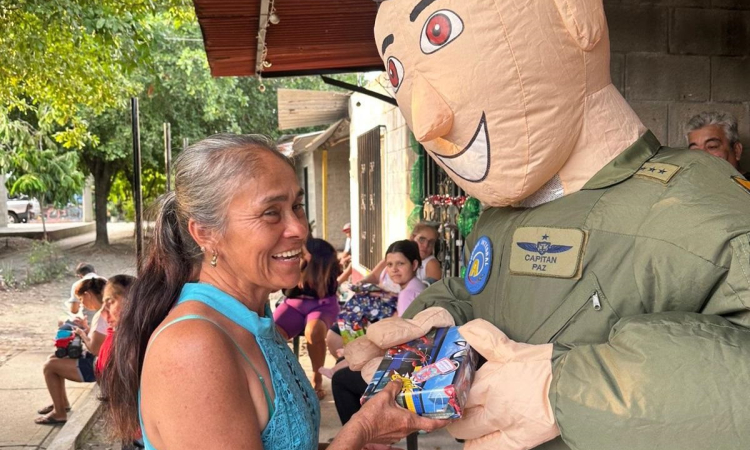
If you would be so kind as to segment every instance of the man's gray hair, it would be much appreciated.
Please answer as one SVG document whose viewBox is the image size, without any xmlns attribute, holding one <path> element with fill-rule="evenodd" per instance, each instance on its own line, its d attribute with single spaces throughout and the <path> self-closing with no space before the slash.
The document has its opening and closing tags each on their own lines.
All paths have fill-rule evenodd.
<svg viewBox="0 0 750 450">
<path fill-rule="evenodd" d="M 721 126 L 729 142 L 730 146 L 732 146 L 739 141 L 738 124 L 737 119 L 731 114 L 723 112 L 712 111 L 702 112 L 692 117 L 685 126 L 685 133 L 686 137 L 691 132 L 704 127 L 712 125 L 717 125 Z M 688 142 L 689 145 L 689 137 Z"/>
</svg>

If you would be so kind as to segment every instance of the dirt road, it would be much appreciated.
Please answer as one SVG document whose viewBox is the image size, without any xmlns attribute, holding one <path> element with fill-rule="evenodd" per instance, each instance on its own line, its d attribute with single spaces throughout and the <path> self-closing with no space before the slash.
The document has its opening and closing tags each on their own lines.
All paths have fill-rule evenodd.
<svg viewBox="0 0 750 450">
<path fill-rule="evenodd" d="M 44 284 L 31 286 L 17 290 L 0 291 L 0 366 L 12 356 L 25 350 L 53 348 L 53 340 L 57 327 L 57 319 L 65 317 L 64 301 L 69 297 L 71 286 L 77 279 L 72 272 L 78 262 L 86 262 L 94 266 L 98 274 L 107 277 L 120 273 L 135 274 L 135 259 L 131 223 L 129 227 L 125 226 L 111 227 L 110 236 L 111 247 L 101 250 L 92 246 L 93 236 L 89 236 L 87 244 L 85 236 L 63 241 L 59 244 L 70 271 L 64 278 Z M 28 250 L 32 244 L 26 238 L 9 239 L 7 247 L 5 242 L 0 242 L 0 267 L 12 266 L 17 279 L 23 279 L 28 263 Z"/>
</svg>

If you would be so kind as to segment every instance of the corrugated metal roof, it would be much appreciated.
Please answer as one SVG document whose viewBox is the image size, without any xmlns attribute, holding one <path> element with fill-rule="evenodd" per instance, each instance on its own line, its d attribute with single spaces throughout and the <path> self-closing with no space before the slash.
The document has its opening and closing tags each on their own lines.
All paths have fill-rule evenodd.
<svg viewBox="0 0 750 450">
<path fill-rule="evenodd" d="M 266 60 L 272 64 L 262 72 L 264 77 L 378 70 L 384 69 L 374 39 L 373 29 L 378 5 L 368 0 L 274 0 L 274 6 L 280 23 L 268 27 L 266 36 L 267 54 Z M 194 0 L 195 9 L 201 28 L 212 76 L 255 76 L 257 44 L 261 0 Z"/>
<path fill-rule="evenodd" d="M 278 128 L 282 130 L 330 124 L 348 116 L 348 102 L 351 95 L 337 92 L 288 89 L 277 89 Z"/>
</svg>

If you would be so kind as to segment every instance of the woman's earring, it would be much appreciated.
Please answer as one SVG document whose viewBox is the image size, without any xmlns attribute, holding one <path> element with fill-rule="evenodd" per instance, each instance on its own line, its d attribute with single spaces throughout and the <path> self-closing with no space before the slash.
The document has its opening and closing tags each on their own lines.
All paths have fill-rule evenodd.
<svg viewBox="0 0 750 450">
<path fill-rule="evenodd" d="M 211 266 L 215 268 L 217 266 L 218 254 L 214 249 L 212 252 L 212 258 L 210 262 Z"/>
<path fill-rule="evenodd" d="M 205 253 L 206 249 L 205 246 L 200 246 L 200 251 L 203 253 Z"/>
</svg>

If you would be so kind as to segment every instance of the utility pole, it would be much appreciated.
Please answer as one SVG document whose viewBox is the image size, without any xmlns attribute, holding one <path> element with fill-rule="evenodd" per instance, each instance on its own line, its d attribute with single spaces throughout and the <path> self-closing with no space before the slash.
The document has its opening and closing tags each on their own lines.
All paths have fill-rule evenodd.
<svg viewBox="0 0 750 450">
<path fill-rule="evenodd" d="M 142 213 L 141 169 L 141 154 L 140 137 L 139 114 L 139 105 L 137 97 L 131 97 L 132 126 L 133 146 L 133 183 L 134 196 L 135 218 L 136 246 L 136 265 L 138 273 L 140 272 L 142 257 L 143 242 Z"/>
<path fill-rule="evenodd" d="M 169 192 L 172 190 L 171 175 L 171 124 L 167 122 L 163 124 L 164 132 L 164 143 L 165 161 L 166 183 L 166 191 Z"/>
</svg>

